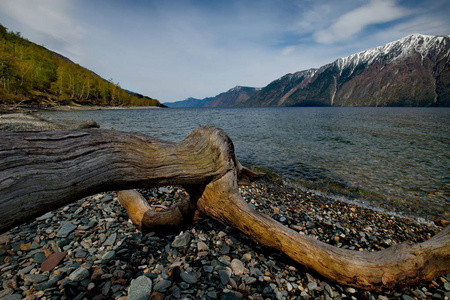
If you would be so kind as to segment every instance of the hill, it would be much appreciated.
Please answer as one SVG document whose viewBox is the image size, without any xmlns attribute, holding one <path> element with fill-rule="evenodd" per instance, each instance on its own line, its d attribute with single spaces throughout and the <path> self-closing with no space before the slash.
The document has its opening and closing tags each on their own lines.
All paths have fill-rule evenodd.
<svg viewBox="0 0 450 300">
<path fill-rule="evenodd" d="M 69 59 L 23 38 L 19 33 L 9 32 L 6 27 L 0 25 L 0 104 L 18 104 L 54 106 L 63 105 L 89 105 L 112 106 L 160 106 L 160 101 L 125 90 L 111 80 L 105 80 L 93 72 L 73 62 Z"/>
</svg>

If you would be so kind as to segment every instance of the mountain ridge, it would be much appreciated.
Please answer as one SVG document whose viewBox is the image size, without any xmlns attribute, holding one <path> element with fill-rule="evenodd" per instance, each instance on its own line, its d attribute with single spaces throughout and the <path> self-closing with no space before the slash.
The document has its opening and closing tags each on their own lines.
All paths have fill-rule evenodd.
<svg viewBox="0 0 450 300">
<path fill-rule="evenodd" d="M 249 106 L 253 107 L 266 106 L 450 106 L 450 37 L 415 34 L 411 34 L 401 39 L 380 46 L 355 53 L 319 67 L 287 74 L 273 81 L 266 86 L 258 90 L 246 100 L 238 102 L 232 99 L 227 103 L 221 103 L 223 107 Z M 214 107 L 215 102 L 209 102 L 207 107 Z"/>
</svg>

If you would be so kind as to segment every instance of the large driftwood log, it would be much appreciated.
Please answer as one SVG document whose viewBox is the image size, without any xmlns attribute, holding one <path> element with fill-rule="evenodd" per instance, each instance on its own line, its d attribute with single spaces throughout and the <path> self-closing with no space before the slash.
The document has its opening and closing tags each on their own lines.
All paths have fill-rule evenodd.
<svg viewBox="0 0 450 300">
<path fill-rule="evenodd" d="M 163 211 L 155 211 L 138 192 L 129 189 L 119 192 L 119 200 L 129 214 L 131 220 L 141 230 L 164 230 L 186 225 L 200 214 L 208 216 L 237 228 L 261 244 L 277 249 L 296 261 L 339 283 L 372 290 L 388 289 L 413 284 L 450 272 L 450 225 L 426 242 L 412 245 L 405 243 L 377 252 L 363 252 L 341 249 L 300 234 L 249 207 L 239 194 L 238 183 L 251 181 L 261 176 L 241 166 L 235 155 L 233 145 L 229 137 L 218 128 L 210 127 L 201 127 L 191 132 L 181 143 L 167 142 L 136 134 L 96 129 L 53 132 L 0 134 L 0 217 L 3 221 L 0 225 L 1 233 L 25 221 L 88 195 L 103 191 L 175 184 L 183 184 L 190 197 Z"/>
</svg>

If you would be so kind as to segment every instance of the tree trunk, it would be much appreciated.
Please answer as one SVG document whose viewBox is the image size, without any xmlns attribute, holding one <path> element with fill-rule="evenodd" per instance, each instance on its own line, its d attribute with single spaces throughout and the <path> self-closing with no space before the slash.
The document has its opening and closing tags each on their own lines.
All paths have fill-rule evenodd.
<svg viewBox="0 0 450 300">
<path fill-rule="evenodd" d="M 241 166 L 235 155 L 232 142 L 224 132 L 217 128 L 206 126 L 194 130 L 182 142 L 168 142 L 147 137 L 143 135 L 96 129 L 70 131 L 6 133 L 0 134 L 0 217 L 3 221 L 0 225 L 0 233 L 16 225 L 86 196 L 104 191 L 177 184 L 183 185 L 190 196 L 166 210 L 158 211 L 151 207 L 137 191 L 125 190 L 118 193 L 119 200 L 129 214 L 131 220 L 141 230 L 165 230 L 185 226 L 201 215 L 206 215 L 240 230 L 261 244 L 277 249 L 296 261 L 339 283 L 372 290 L 389 289 L 412 284 L 450 272 L 450 226 L 428 241 L 418 244 L 400 244 L 378 252 L 363 252 L 341 249 L 300 234 L 249 207 L 239 194 L 238 183 L 247 183 L 262 176 Z"/>
</svg>

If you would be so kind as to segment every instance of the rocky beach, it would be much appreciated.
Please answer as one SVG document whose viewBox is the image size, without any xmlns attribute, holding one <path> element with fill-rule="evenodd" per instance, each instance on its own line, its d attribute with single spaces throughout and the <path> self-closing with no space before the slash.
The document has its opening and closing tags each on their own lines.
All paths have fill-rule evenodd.
<svg viewBox="0 0 450 300">
<path fill-rule="evenodd" d="M 397 290 L 376 293 L 339 285 L 296 263 L 279 253 L 254 243 L 250 237 L 211 219 L 205 219 L 179 232 L 164 234 L 153 232 L 143 235 L 130 221 L 118 200 L 114 191 L 91 196 L 46 214 L 0 235 L 0 299 L 167 299 L 405 299 L 450 299 L 450 273 L 422 284 Z M 241 188 L 241 194 L 249 205 L 297 231 L 338 247 L 361 251 L 376 251 L 405 241 L 420 242 L 427 240 L 442 229 L 431 223 L 422 223 L 335 200 L 298 188 L 279 178 L 265 178 Z M 27 115 L 0 115 L 0 131 L 62 129 L 63 125 L 46 121 L 38 117 Z M 168 206 L 188 195 L 179 185 L 140 190 L 152 205 Z"/>
</svg>

